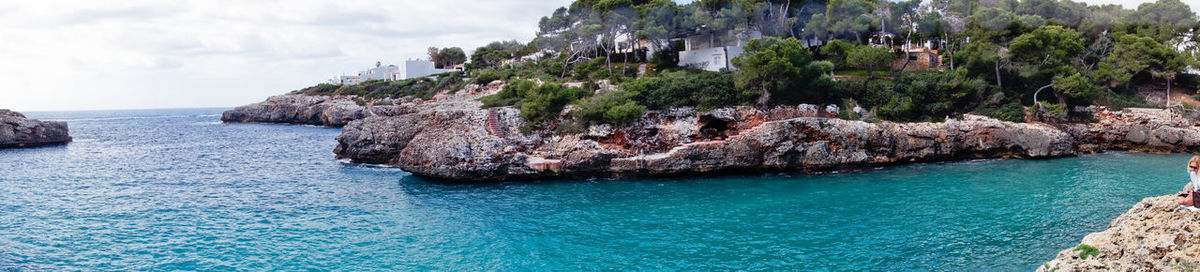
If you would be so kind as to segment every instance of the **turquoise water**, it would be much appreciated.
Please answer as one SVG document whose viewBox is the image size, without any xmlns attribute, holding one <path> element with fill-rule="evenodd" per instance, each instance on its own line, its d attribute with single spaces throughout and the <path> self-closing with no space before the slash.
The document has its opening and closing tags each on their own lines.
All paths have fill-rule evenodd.
<svg viewBox="0 0 1200 272">
<path fill-rule="evenodd" d="M 1175 193 L 1186 181 L 1185 156 L 1114 153 L 1050 160 L 998 160 L 914 165 L 839 174 L 563 181 L 482 185 L 445 185 L 414 177 L 398 169 L 338 162 L 331 152 L 338 129 L 266 124 L 220 124 L 219 109 L 145 111 L 28 113 L 31 117 L 69 121 L 75 142 L 64 146 L 0 150 L 0 270 L 686 270 L 1030 270 L 1103 226 L 1144 197 Z"/>
</svg>

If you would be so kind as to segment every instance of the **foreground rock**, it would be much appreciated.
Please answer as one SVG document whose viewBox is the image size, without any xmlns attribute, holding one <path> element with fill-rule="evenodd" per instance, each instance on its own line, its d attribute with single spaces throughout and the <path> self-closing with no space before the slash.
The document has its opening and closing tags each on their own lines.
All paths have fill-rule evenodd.
<svg viewBox="0 0 1200 272">
<path fill-rule="evenodd" d="M 0 148 L 21 147 L 25 147 L 66 143 L 72 140 L 68 132 L 68 125 L 64 122 L 56 122 L 32 120 L 28 119 L 23 115 L 19 113 L 7 110 L 0 109 Z"/>
<path fill-rule="evenodd" d="M 1080 243 L 1096 249 L 1095 255 L 1088 254 L 1086 259 L 1081 257 L 1082 250 L 1066 249 L 1059 253 L 1055 259 L 1040 267 L 1037 271 L 1194 271 L 1200 268 L 1200 223 L 1200 212 L 1192 212 L 1179 209 L 1175 196 L 1170 195 L 1143 199 L 1130 210 L 1113 221 L 1106 230 L 1088 235 Z"/>
</svg>

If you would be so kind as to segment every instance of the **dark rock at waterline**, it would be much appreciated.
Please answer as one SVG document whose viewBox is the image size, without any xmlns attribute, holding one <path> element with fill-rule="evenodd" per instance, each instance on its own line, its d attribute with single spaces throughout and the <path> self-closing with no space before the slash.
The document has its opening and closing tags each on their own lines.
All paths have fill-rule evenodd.
<svg viewBox="0 0 1200 272">
<path fill-rule="evenodd" d="M 43 121 L 27 119 L 24 115 L 13 111 L 0 109 L 0 148 L 25 147 L 67 143 L 73 140 L 69 135 L 69 130 L 66 122 Z"/>
</svg>

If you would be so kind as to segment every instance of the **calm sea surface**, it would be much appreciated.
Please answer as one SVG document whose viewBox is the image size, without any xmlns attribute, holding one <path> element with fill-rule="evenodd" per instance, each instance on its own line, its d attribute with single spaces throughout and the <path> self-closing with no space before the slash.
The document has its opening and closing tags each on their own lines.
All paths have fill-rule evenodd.
<svg viewBox="0 0 1200 272">
<path fill-rule="evenodd" d="M 480 185 L 446 185 L 415 177 L 398 169 L 341 162 L 332 154 L 338 129 L 268 124 L 220 124 L 219 109 L 26 113 L 32 118 L 68 121 L 76 141 L 66 146 L 0 150 L 0 270 L 66 270 L 691 270 L 1032 270 L 1062 249 L 1075 246 L 1085 234 L 1099 230 L 1142 198 L 1173 193 L 1186 182 L 1185 156 L 1114 153 L 1050 160 L 998 160 L 914 165 L 840 174 L 561 181 Z"/>
</svg>

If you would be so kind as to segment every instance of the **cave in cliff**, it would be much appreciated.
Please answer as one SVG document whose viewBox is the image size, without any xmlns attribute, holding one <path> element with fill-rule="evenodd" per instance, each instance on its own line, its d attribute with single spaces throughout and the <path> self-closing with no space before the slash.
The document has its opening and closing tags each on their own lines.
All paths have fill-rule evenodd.
<svg viewBox="0 0 1200 272">
<path fill-rule="evenodd" d="M 698 120 L 700 140 L 723 140 L 734 133 L 729 121 L 710 116 L 700 116 Z"/>
</svg>

